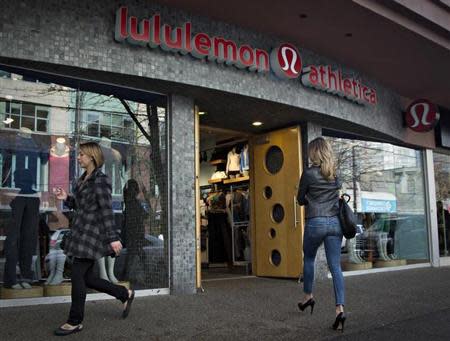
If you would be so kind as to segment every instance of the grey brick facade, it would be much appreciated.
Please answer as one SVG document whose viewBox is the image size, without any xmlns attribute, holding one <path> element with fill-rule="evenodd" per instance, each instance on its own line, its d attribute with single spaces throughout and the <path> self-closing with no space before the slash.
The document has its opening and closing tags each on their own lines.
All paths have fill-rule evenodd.
<svg viewBox="0 0 450 341">
<path fill-rule="evenodd" d="M 192 99 L 180 96 L 172 95 L 170 103 L 170 111 L 172 115 L 170 127 L 170 150 L 171 158 L 170 185 L 172 198 L 171 213 L 171 229 L 170 233 L 171 245 L 171 276 L 170 281 L 172 293 L 194 293 L 196 287 L 195 254 L 195 207 L 195 197 L 194 126 L 194 104 Z"/>
</svg>

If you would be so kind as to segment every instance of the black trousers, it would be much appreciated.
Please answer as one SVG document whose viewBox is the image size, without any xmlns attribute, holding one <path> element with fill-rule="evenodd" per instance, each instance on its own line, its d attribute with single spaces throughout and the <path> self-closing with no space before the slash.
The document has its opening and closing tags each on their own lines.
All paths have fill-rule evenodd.
<svg viewBox="0 0 450 341">
<path fill-rule="evenodd" d="M 94 275 L 93 270 L 95 264 L 95 260 L 89 259 L 74 258 L 72 266 L 72 274 L 71 278 L 72 282 L 71 297 L 71 307 L 69 316 L 67 323 L 74 325 L 78 325 L 83 321 L 86 296 L 86 287 L 90 288 L 100 292 L 109 294 L 124 303 L 128 298 L 128 291 L 126 287 L 114 284 L 106 280 L 99 278 Z"/>
<path fill-rule="evenodd" d="M 21 277 L 21 281 L 27 282 L 31 283 L 33 275 L 31 267 L 32 263 L 32 258 L 36 251 L 38 234 L 39 212 L 40 199 L 36 197 L 31 197 L 17 196 L 10 204 L 12 211 L 12 221 L 7 230 L 7 237 L 5 243 L 5 256 L 4 281 L 4 286 L 9 287 L 17 283 L 16 268 L 17 263 L 19 263 Z"/>
</svg>

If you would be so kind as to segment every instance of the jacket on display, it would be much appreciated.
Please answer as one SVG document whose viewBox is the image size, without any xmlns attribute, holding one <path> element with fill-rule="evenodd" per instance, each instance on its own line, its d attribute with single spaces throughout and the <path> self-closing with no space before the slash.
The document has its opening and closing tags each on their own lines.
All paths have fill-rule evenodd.
<svg viewBox="0 0 450 341">
<path fill-rule="evenodd" d="M 115 228 L 114 218 L 112 208 L 111 184 L 107 176 L 100 171 L 100 169 L 96 169 L 87 180 L 83 183 L 86 173 L 83 174 L 77 182 L 73 191 L 73 194 L 68 197 L 65 203 L 69 208 L 74 209 L 74 214 L 71 228 L 72 234 L 65 247 L 64 252 L 69 256 L 80 258 L 97 259 L 114 253 L 110 245 L 111 242 L 120 240 L 118 232 Z"/>
<path fill-rule="evenodd" d="M 326 217 L 337 216 L 339 213 L 339 190 L 341 187 L 341 182 L 337 179 L 330 181 L 325 179 L 321 173 L 320 167 L 313 166 L 302 172 L 297 196 L 297 200 L 300 205 L 305 205 L 306 218 L 321 217 Z"/>
</svg>

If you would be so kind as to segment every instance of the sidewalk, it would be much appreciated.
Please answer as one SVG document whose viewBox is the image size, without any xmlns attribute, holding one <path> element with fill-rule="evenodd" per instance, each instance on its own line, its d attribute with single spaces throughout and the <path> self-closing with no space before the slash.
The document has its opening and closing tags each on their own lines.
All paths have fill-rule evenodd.
<svg viewBox="0 0 450 341">
<path fill-rule="evenodd" d="M 359 276 L 346 277 L 348 320 L 343 334 L 329 329 L 334 317 L 332 280 L 324 280 L 316 285 L 315 294 L 317 303 L 313 314 L 298 311 L 297 302 L 301 297 L 301 288 L 296 281 L 275 279 L 253 278 L 204 282 L 205 293 L 186 296 L 155 296 L 136 299 L 128 320 L 120 320 L 120 303 L 113 301 L 87 302 L 84 329 L 81 333 L 66 337 L 66 339 L 89 340 L 320 340 L 326 339 L 349 340 L 450 340 L 450 268 L 431 269 L 424 268 Z M 0 339 L 5 341 L 20 340 L 48 340 L 55 328 L 66 319 L 69 308 L 69 304 L 58 304 L 15 308 L 3 308 L 0 312 Z"/>
</svg>

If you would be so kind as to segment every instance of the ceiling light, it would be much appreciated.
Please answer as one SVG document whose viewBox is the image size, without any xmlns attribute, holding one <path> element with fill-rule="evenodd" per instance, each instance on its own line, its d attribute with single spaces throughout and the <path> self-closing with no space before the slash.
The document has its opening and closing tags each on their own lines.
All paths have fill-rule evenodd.
<svg viewBox="0 0 450 341">
<path fill-rule="evenodd" d="M 4 120 L 3 121 L 4 124 L 10 124 L 15 120 L 10 117 L 9 117 Z"/>
<path fill-rule="evenodd" d="M 8 100 L 12 100 L 13 98 L 13 96 L 11 95 L 7 95 L 4 97 Z"/>
<path fill-rule="evenodd" d="M 353 36 L 352 33 L 347 33 L 346 32 L 345 37 L 352 37 Z"/>
<path fill-rule="evenodd" d="M 63 137 L 58 137 L 56 140 L 57 143 L 64 144 L 66 141 L 67 140 Z"/>
<path fill-rule="evenodd" d="M 259 121 L 256 121 L 251 124 L 254 126 L 261 126 L 263 123 Z"/>
<path fill-rule="evenodd" d="M 199 110 L 198 115 L 206 115 L 207 113 L 208 112 L 200 111 Z"/>
<path fill-rule="evenodd" d="M 302 19 L 306 19 L 308 16 L 306 14 L 302 13 L 303 14 L 299 14 L 299 17 Z"/>
</svg>

